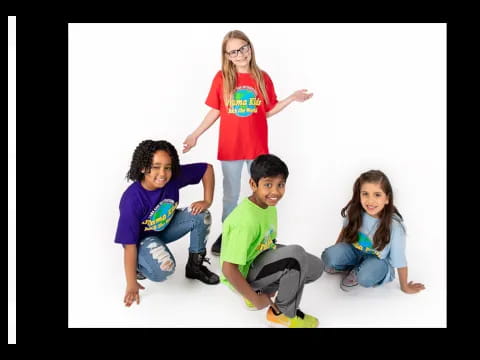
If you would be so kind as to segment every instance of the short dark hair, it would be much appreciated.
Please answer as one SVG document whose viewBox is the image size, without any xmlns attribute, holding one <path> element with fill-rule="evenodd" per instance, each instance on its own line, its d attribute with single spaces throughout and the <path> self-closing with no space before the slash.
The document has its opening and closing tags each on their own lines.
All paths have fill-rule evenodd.
<svg viewBox="0 0 480 360">
<path fill-rule="evenodd" d="M 180 171 L 180 167 L 178 154 L 174 146 L 167 141 L 163 140 L 156 141 L 152 140 L 143 140 L 136 148 L 133 154 L 130 167 L 126 177 L 130 180 L 135 181 L 142 181 L 145 175 L 141 172 L 144 168 L 147 173 L 151 171 L 153 156 L 155 152 L 161 150 L 167 152 L 171 159 L 172 163 L 172 178 L 178 175 Z"/>
<path fill-rule="evenodd" d="M 283 176 L 285 181 L 287 180 L 289 173 L 287 165 L 278 157 L 272 154 L 265 154 L 257 157 L 252 163 L 250 168 L 250 172 L 252 180 L 258 185 L 259 179 L 266 177 L 274 177 L 279 175 Z"/>
</svg>

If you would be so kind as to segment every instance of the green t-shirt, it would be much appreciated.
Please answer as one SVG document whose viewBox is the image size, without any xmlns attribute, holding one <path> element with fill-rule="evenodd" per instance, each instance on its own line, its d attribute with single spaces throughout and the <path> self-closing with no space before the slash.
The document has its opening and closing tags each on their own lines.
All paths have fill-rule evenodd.
<svg viewBox="0 0 480 360">
<path fill-rule="evenodd" d="M 247 276 L 250 266 L 254 259 L 262 252 L 268 249 L 275 249 L 276 245 L 273 241 L 276 237 L 277 231 L 277 212 L 275 206 L 270 206 L 264 209 L 255 204 L 246 197 L 228 216 L 224 221 L 223 225 L 220 263 L 221 269 L 224 261 L 239 265 L 239 270 L 244 277 Z M 221 281 L 225 284 L 233 288 L 222 272 L 221 277 Z"/>
</svg>

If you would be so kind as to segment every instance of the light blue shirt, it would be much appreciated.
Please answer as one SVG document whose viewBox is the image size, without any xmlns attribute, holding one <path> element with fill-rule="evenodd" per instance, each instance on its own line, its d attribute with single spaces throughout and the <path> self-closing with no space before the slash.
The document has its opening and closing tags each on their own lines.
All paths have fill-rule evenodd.
<svg viewBox="0 0 480 360">
<path fill-rule="evenodd" d="M 386 259 L 389 265 L 389 270 L 382 284 L 391 281 L 395 278 L 395 273 L 394 268 L 399 268 L 407 266 L 405 251 L 406 247 L 406 235 L 404 227 L 400 219 L 395 214 L 393 220 L 392 219 L 390 238 L 390 242 L 385 246 L 383 250 L 379 251 L 373 248 L 373 239 L 376 231 L 379 225 L 379 219 L 371 216 L 363 210 L 362 212 L 362 224 L 358 233 L 358 241 L 351 245 L 358 249 L 369 254 L 373 254 L 382 259 Z M 348 219 L 344 218 L 344 228 L 348 223 Z"/>
</svg>

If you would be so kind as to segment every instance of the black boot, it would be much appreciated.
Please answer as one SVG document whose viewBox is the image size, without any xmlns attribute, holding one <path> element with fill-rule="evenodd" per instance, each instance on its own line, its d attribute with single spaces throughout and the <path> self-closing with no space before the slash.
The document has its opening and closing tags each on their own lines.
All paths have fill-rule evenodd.
<svg viewBox="0 0 480 360">
<path fill-rule="evenodd" d="M 214 243 L 211 248 L 211 251 L 212 255 L 220 256 L 221 247 L 222 235 L 221 233 Z"/>
<path fill-rule="evenodd" d="M 215 274 L 210 271 L 202 264 L 204 261 L 210 264 L 209 259 L 205 258 L 206 253 L 205 249 L 202 253 L 189 253 L 188 261 L 186 267 L 186 278 L 197 279 L 207 284 L 219 284 L 219 277 Z"/>
</svg>

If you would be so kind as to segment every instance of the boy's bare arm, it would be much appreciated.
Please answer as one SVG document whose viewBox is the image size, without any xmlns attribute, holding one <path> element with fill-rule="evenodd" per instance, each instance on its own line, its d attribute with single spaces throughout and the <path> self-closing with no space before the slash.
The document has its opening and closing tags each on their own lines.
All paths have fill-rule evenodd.
<svg viewBox="0 0 480 360">
<path fill-rule="evenodd" d="M 228 280 L 239 293 L 253 303 L 257 309 L 262 309 L 270 305 L 271 301 L 269 297 L 265 294 L 257 294 L 251 287 L 242 275 L 238 269 L 238 265 L 224 261 L 222 267 L 222 271 L 225 276 Z"/>
</svg>

